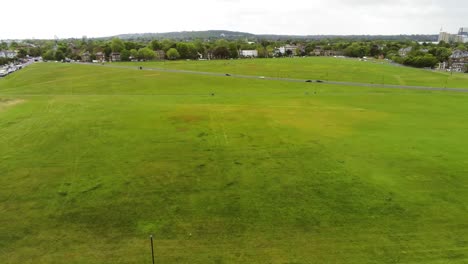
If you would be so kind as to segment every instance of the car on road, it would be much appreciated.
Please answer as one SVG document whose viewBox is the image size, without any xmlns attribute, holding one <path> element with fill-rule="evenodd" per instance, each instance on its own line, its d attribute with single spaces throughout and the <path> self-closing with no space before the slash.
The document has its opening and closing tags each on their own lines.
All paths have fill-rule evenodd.
<svg viewBox="0 0 468 264">
<path fill-rule="evenodd" d="M 304 82 L 310 83 L 313 81 L 311 80 L 307 80 Z"/>
<path fill-rule="evenodd" d="M 316 80 L 317 83 L 323 83 L 323 81 L 321 80 Z"/>
<path fill-rule="evenodd" d="M 258 77 L 261 79 L 265 79 L 265 77 L 263 76 Z"/>
<path fill-rule="evenodd" d="M 227 73 L 226 72 L 225 76 L 231 76 L 231 74 Z"/>
</svg>

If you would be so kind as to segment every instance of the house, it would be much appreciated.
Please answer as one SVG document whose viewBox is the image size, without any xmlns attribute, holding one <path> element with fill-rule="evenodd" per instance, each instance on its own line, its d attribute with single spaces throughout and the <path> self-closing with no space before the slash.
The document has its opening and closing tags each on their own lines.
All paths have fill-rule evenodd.
<svg viewBox="0 0 468 264">
<path fill-rule="evenodd" d="M 323 47 L 318 46 L 312 51 L 311 51 L 309 55 L 316 56 L 343 56 L 344 54 L 344 52 L 343 51 L 331 50 L 326 50 L 321 48 Z"/>
<path fill-rule="evenodd" d="M 249 58 L 254 58 L 258 57 L 258 51 L 256 50 L 240 50 L 240 57 Z"/>
<path fill-rule="evenodd" d="M 85 52 L 81 55 L 81 60 L 84 62 L 90 62 L 91 60 L 91 54 L 87 51 Z"/>
<path fill-rule="evenodd" d="M 102 52 L 98 52 L 94 55 L 96 56 L 96 60 L 101 62 L 105 61 L 105 54 Z"/>
<path fill-rule="evenodd" d="M 165 50 L 156 50 L 155 53 L 155 59 L 158 60 L 164 60 L 166 55 L 167 54 L 163 51 Z"/>
<path fill-rule="evenodd" d="M 449 58 L 449 64 L 452 71 L 460 72 L 464 72 L 465 71 L 468 64 L 468 51 L 455 50 Z"/>
<path fill-rule="evenodd" d="M 112 52 L 110 55 L 110 61 L 116 62 L 121 60 L 121 56 L 119 52 Z"/>
<path fill-rule="evenodd" d="M 80 52 L 81 51 L 79 47 L 78 47 L 74 44 L 73 43 L 69 43 L 68 46 L 68 47 L 73 55 L 78 55 Z"/>
<path fill-rule="evenodd" d="M 296 55 L 299 48 L 298 46 L 294 45 L 287 45 L 280 47 L 275 50 L 275 53 L 280 53 L 282 55 Z"/>
<path fill-rule="evenodd" d="M 291 56 L 298 55 L 299 53 L 303 53 L 305 52 L 305 48 L 303 46 L 291 45 L 285 45 L 274 49 L 273 54 L 276 56 L 282 56 L 286 55 Z"/>
<path fill-rule="evenodd" d="M 401 57 L 405 57 L 412 51 L 412 47 L 408 47 L 406 48 L 401 48 L 398 52 Z"/>
<path fill-rule="evenodd" d="M 17 56 L 17 52 L 15 51 L 3 50 L 5 51 L 0 51 L 0 58 L 7 58 L 11 59 L 16 57 Z"/>
</svg>

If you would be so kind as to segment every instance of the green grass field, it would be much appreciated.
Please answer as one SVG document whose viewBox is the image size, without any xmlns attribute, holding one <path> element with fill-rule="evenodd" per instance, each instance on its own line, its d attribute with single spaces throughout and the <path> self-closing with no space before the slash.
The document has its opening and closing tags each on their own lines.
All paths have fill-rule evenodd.
<svg viewBox="0 0 468 264">
<path fill-rule="evenodd" d="M 371 88 L 206 76 L 57 63 L 42 63 L 33 65 L 0 80 L 0 263 L 151 263 L 149 235 L 154 234 L 156 263 L 263 263 L 286 264 L 325 263 L 370 263 L 459 264 L 468 262 L 468 121 L 468 93 Z M 414 76 L 419 84 L 446 74 L 423 72 L 418 77 L 414 69 L 401 68 L 403 76 Z M 236 66 L 239 72 L 249 72 L 251 61 L 240 61 Z M 267 75 L 268 62 L 258 61 L 258 75 Z M 453 75 L 459 81 L 455 87 L 468 87 L 465 75 Z M 175 62 L 170 67 L 194 67 L 195 62 Z M 395 66 L 370 64 L 364 67 L 391 67 Z M 290 78 L 299 73 L 291 66 Z M 291 65 L 285 59 L 284 70 Z M 226 62 L 213 62 L 213 67 Z"/>
<path fill-rule="evenodd" d="M 240 60 L 190 61 L 171 61 L 139 62 L 113 63 L 113 65 L 124 65 L 187 70 L 239 74 L 287 78 L 312 79 L 317 79 L 333 81 L 341 81 L 363 83 L 384 84 L 422 86 L 464 88 L 468 88 L 468 75 L 459 73 L 435 72 L 426 70 L 394 65 L 382 60 L 359 61 L 358 59 L 346 58 L 311 57 L 307 58 L 248 59 Z"/>
</svg>

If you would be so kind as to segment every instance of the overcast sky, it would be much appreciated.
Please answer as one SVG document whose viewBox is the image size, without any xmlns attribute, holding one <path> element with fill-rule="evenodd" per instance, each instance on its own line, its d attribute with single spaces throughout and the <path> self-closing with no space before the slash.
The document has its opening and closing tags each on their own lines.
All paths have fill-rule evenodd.
<svg viewBox="0 0 468 264">
<path fill-rule="evenodd" d="M 88 0 L 71 1 L 45 0 L 24 0 L 20 1 L 3 1 L 0 5 L 0 15 L 2 23 L 0 27 L 0 39 L 43 38 L 53 38 L 55 34 L 60 38 L 75 37 L 79 38 L 85 35 L 89 37 L 97 37 L 128 33 L 163 32 L 221 29 L 263 34 L 313 35 L 323 34 L 349 35 L 358 34 L 437 34 L 442 26 L 445 31 L 456 33 L 461 26 L 468 26 L 468 0 L 327 0 L 264 1 L 246 0 L 190 0 L 158 1 L 154 0 L 124 1 L 118 0 L 110 1 Z"/>
</svg>

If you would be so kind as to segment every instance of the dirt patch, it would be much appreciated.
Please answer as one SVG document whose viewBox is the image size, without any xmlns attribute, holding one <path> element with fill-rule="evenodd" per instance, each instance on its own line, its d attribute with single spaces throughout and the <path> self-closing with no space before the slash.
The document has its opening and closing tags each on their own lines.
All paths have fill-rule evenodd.
<svg viewBox="0 0 468 264">
<path fill-rule="evenodd" d="M 0 110 L 2 110 L 24 102 L 24 100 L 20 99 L 4 99 L 0 98 Z"/>
<path fill-rule="evenodd" d="M 203 119 L 202 116 L 190 114 L 185 114 L 181 115 L 173 116 L 171 119 L 174 121 L 184 123 L 196 123 L 202 120 Z"/>
</svg>

